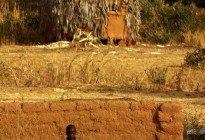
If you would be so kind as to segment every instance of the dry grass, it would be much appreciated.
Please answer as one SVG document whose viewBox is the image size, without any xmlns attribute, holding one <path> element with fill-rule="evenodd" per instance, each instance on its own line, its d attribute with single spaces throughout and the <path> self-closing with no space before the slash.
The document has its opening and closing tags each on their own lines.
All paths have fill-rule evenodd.
<svg viewBox="0 0 205 140">
<path fill-rule="evenodd" d="M 156 67 L 152 67 L 150 68 L 145 70 L 145 72 L 147 76 L 149 81 L 154 85 L 154 89 L 160 90 L 165 86 L 166 80 L 166 75 L 168 71 L 168 67 L 162 68 Z"/>
<path fill-rule="evenodd" d="M 184 139 L 187 140 L 201 140 L 205 137 L 199 135 L 195 135 L 189 136 L 187 133 L 188 130 L 194 129 L 198 131 L 201 129 L 205 127 L 205 125 L 204 112 L 202 110 L 198 112 L 196 109 L 194 113 L 192 112 L 193 113 L 189 112 L 185 112 L 184 128 Z"/>
<path fill-rule="evenodd" d="M 81 83 L 85 84 L 117 86 L 125 86 L 130 85 L 137 80 L 137 77 L 126 77 L 124 73 L 127 73 L 125 69 L 126 66 L 121 62 L 119 58 L 111 54 L 105 54 L 97 52 L 85 54 L 78 53 L 74 54 L 70 57 L 60 61 L 55 56 L 51 58 L 50 62 L 37 62 L 34 60 L 30 60 L 28 56 L 26 55 L 21 56 L 20 61 L 15 63 L 9 64 L 7 62 L 8 69 L 5 69 L 5 71 L 10 70 L 10 77 L 16 86 L 50 86 L 54 87 L 59 86 L 66 86 L 72 83 L 81 84 Z"/>
<path fill-rule="evenodd" d="M 189 31 L 186 33 L 181 34 L 183 35 L 184 40 L 183 42 L 188 45 L 193 46 L 199 46 L 204 48 L 205 46 L 205 31 L 203 30 L 201 31 L 197 31 L 193 32 Z"/>
<path fill-rule="evenodd" d="M 99 49 L 92 48 L 87 50 L 85 47 L 82 51 L 80 48 L 67 50 L 47 50 L 29 49 L 20 50 L 20 52 L 16 53 L 15 62 L 13 59 L 12 53 L 7 53 L 10 55 L 1 58 L 2 64 L 4 65 L 0 65 L 1 79 L 1 86 L 33 87 L 67 87 L 71 85 L 75 85 L 86 84 L 99 86 L 115 87 L 136 90 L 167 90 L 190 91 L 203 91 L 205 87 L 204 83 L 205 79 L 204 75 L 205 71 L 204 69 L 198 70 L 179 66 L 172 57 L 176 55 L 177 52 L 173 52 L 170 56 L 145 53 L 137 52 L 133 54 L 133 52 L 128 52 L 124 49 L 113 48 L 109 48 Z M 160 62 L 162 57 L 165 57 L 166 63 Z M 164 53 L 168 53 L 165 48 Z M 180 60 L 183 60 L 184 56 L 182 56 Z M 143 57 L 148 57 L 148 59 L 144 59 Z M 145 62 L 148 65 L 144 65 Z"/>
</svg>

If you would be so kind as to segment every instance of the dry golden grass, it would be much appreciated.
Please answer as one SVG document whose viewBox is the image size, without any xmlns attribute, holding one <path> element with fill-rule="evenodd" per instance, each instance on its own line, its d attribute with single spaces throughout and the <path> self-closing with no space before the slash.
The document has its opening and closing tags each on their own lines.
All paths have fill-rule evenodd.
<svg viewBox="0 0 205 140">
<path fill-rule="evenodd" d="M 185 44 L 193 46 L 198 46 L 205 47 L 205 31 L 203 30 L 201 31 L 192 32 L 190 31 L 186 33 L 183 33 L 184 41 Z"/>
<path fill-rule="evenodd" d="M 18 7 L 17 6 L 16 1 L 14 4 L 12 16 L 13 16 L 14 22 L 19 20 L 20 18 L 20 11 Z"/>
<path fill-rule="evenodd" d="M 193 110 L 189 110 L 189 112 L 185 111 L 184 127 L 184 139 L 186 140 L 190 140 L 192 139 L 197 140 L 201 140 L 205 138 L 204 135 L 202 135 L 196 134 L 191 136 L 187 135 L 187 131 L 190 130 L 195 129 L 196 133 L 197 133 L 202 129 L 205 127 L 205 120 L 204 116 L 205 114 L 203 110 L 201 109 L 202 110 L 197 109 Z"/>
<path fill-rule="evenodd" d="M 136 49 L 130 48 L 123 48 L 111 47 L 95 49 L 94 48 L 86 49 L 75 48 L 65 49 L 57 49 L 53 50 L 21 47 L 8 49 L 3 47 L 0 51 L 2 51 L 2 57 L 0 57 L 2 64 L 0 67 L 1 73 L 5 72 L 6 76 L 2 75 L 1 78 L 0 84 L 4 86 L 31 87 L 65 87 L 71 85 L 87 84 L 101 86 L 105 86 L 122 88 L 136 90 L 171 90 L 194 91 L 205 91 L 205 78 L 203 75 L 205 74 L 205 70 L 199 70 L 183 67 L 182 66 L 185 54 L 191 49 L 180 50 L 176 48 L 169 49 L 149 48 L 140 48 Z M 4 51 L 12 51 L 6 53 Z"/>
</svg>

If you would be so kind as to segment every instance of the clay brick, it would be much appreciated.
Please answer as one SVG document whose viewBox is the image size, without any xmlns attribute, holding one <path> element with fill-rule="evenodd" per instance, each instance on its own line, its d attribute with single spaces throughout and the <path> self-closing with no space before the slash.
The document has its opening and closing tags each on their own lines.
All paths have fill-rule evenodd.
<svg viewBox="0 0 205 140">
<path fill-rule="evenodd" d="M 12 123 L 17 121 L 17 115 L 12 113 L 13 114 L 7 113 L 5 114 L 0 114 L 1 118 L 2 121 L 6 124 L 11 125 Z"/>
<path fill-rule="evenodd" d="M 30 123 L 35 124 L 39 123 L 38 118 L 38 114 L 34 113 L 29 113 L 29 116 L 28 114 L 24 114 L 24 119 L 23 117 L 24 120 L 29 122 Z"/>
<path fill-rule="evenodd" d="M 106 110 L 119 111 L 123 110 L 126 111 L 130 110 L 130 105 L 132 104 L 128 101 L 122 100 L 118 100 L 114 101 L 111 100 L 107 101 L 106 100 L 104 107 Z"/>
<path fill-rule="evenodd" d="M 21 111 L 21 104 L 19 103 L 9 103 L 5 105 L 5 111 L 16 112 Z"/>
<path fill-rule="evenodd" d="M 164 132 L 172 134 L 179 134 L 179 135 L 183 133 L 183 127 L 182 122 L 180 123 L 162 123 L 161 122 L 160 127 Z"/>
<path fill-rule="evenodd" d="M 90 139 L 87 138 L 87 140 L 108 140 L 111 138 L 113 139 L 113 137 L 111 135 L 107 134 L 94 133 L 91 137 Z M 85 138 L 82 138 L 82 140 L 85 139 L 86 140 Z M 84 137 L 86 137 L 85 135 Z"/>
<path fill-rule="evenodd" d="M 184 116 L 182 113 L 178 113 L 170 114 L 171 113 L 167 114 L 169 113 L 164 113 L 160 111 L 158 113 L 158 121 L 163 122 L 183 122 Z"/>
<path fill-rule="evenodd" d="M 104 111 L 99 111 L 94 114 L 96 114 L 100 117 L 102 121 L 111 122 L 118 121 L 117 114 L 116 112 L 106 111 L 108 110 L 102 110 Z"/>
<path fill-rule="evenodd" d="M 140 132 L 144 132 L 142 133 L 146 132 L 145 125 L 144 125 L 140 123 L 139 124 L 133 123 L 134 128 L 136 133 Z"/>
<path fill-rule="evenodd" d="M 118 133 L 120 129 L 122 129 L 118 123 L 114 122 L 110 122 L 106 123 L 103 127 L 105 128 L 106 131 L 107 129 L 107 134 L 117 133 L 115 132 L 118 131 Z"/>
<path fill-rule="evenodd" d="M 179 135 L 173 135 L 169 136 L 171 137 L 171 140 L 183 140 L 183 135 L 181 134 Z"/>
<path fill-rule="evenodd" d="M 140 102 L 134 102 L 136 101 L 132 102 L 131 103 L 130 109 L 133 110 L 138 110 L 139 108 L 139 106 L 141 106 Z"/>
<path fill-rule="evenodd" d="M 157 133 L 156 136 L 158 140 L 183 140 L 183 138 L 182 134 L 180 135 L 171 135 L 168 133 Z"/>
<path fill-rule="evenodd" d="M 158 121 L 163 122 L 172 122 L 173 120 L 173 116 L 172 118 L 171 114 L 161 112 L 160 110 L 158 113 Z"/>
<path fill-rule="evenodd" d="M 171 114 L 176 113 L 177 113 L 181 112 L 182 108 L 180 104 L 168 102 L 167 103 L 163 103 L 160 107 L 160 109 L 162 112 L 173 113 Z"/>
<path fill-rule="evenodd" d="M 5 109 L 5 104 L 4 103 L 0 103 L 0 112 L 3 112 Z"/>
<path fill-rule="evenodd" d="M 65 128 L 64 131 L 61 133 L 61 131 L 59 135 L 59 123 L 52 123 L 46 124 L 40 123 L 42 124 L 38 124 L 37 128 L 39 132 L 40 130 L 42 136 L 43 135 L 52 135 L 57 134 L 58 136 L 63 133 L 64 132 L 65 134 Z"/>
<path fill-rule="evenodd" d="M 135 122 L 140 122 L 144 124 L 148 124 L 152 122 L 153 122 L 153 113 L 150 111 L 142 111 L 138 110 L 140 111 L 133 111 L 132 114 L 132 118 L 131 118 L 135 124 Z"/>
<path fill-rule="evenodd" d="M 103 129 L 105 129 L 101 126 L 99 129 L 97 123 L 95 128 L 94 126 L 93 123 L 94 122 L 88 121 L 84 123 L 81 122 L 77 124 L 78 123 L 75 123 L 76 127 L 77 128 L 79 133 L 82 133 L 87 134 L 85 133 L 89 134 L 90 131 L 98 129 L 96 130 L 99 131 Z M 69 124 L 73 124 L 71 121 Z"/>
<path fill-rule="evenodd" d="M 139 108 L 141 110 L 156 110 L 159 105 L 158 103 L 150 101 L 140 101 Z"/>
<path fill-rule="evenodd" d="M 154 136 L 151 134 L 147 132 L 148 133 L 142 133 L 128 134 L 123 134 L 118 137 L 120 138 L 116 140 L 154 140 Z"/>
<path fill-rule="evenodd" d="M 120 122 L 110 122 L 102 125 L 105 131 L 103 131 L 107 134 L 119 135 L 122 134 L 131 134 L 136 133 L 135 126 L 130 123 Z"/>
<path fill-rule="evenodd" d="M 63 120 L 62 117 L 63 119 L 62 114 L 58 113 L 41 113 L 38 115 L 38 119 L 39 123 L 43 123 L 43 124 L 55 122 L 59 122 L 59 121 Z"/>
<path fill-rule="evenodd" d="M 170 140 L 169 134 L 157 133 L 159 134 L 156 134 L 158 140 Z"/>
<path fill-rule="evenodd" d="M 96 110 L 100 109 L 100 106 L 99 101 L 78 101 L 77 104 L 77 110 L 81 111 L 82 110 Z"/>
<path fill-rule="evenodd" d="M 40 137 L 41 140 L 58 140 L 59 138 L 60 137 L 56 134 L 57 135 L 53 134 L 42 134 Z"/>
<path fill-rule="evenodd" d="M 50 107 L 51 111 L 72 111 L 76 110 L 76 102 L 72 101 L 73 102 L 69 101 L 64 101 L 62 102 L 55 102 L 50 104 Z"/>
<path fill-rule="evenodd" d="M 28 124 L 34 124 L 38 123 L 37 116 L 37 114 L 36 113 L 32 113 L 26 114 L 21 112 L 17 112 L 13 113 L 8 112 L 4 114 L 1 114 L 0 117 L 2 117 L 2 120 L 6 121 L 4 122 L 10 125 L 23 124 L 21 123 Z"/>
<path fill-rule="evenodd" d="M 114 123 L 120 127 L 116 128 L 118 129 L 114 131 L 117 131 L 114 133 L 119 134 L 124 134 L 122 133 L 127 134 L 132 134 L 136 133 L 136 131 L 135 127 L 132 123 L 120 122 L 119 122 Z"/>
<path fill-rule="evenodd" d="M 149 123 L 149 125 L 145 125 L 145 128 L 146 132 L 155 133 L 156 133 L 157 129 L 157 127 L 155 123 Z"/>
<path fill-rule="evenodd" d="M 76 123 L 81 122 L 86 122 L 91 121 L 90 114 L 90 112 L 86 111 L 78 111 L 74 112 L 64 112 L 63 116 L 63 120 L 67 122 L 67 123 L 70 122 Z"/>
<path fill-rule="evenodd" d="M 181 111 L 181 113 L 174 114 L 173 116 L 173 120 L 176 122 L 183 122 L 184 120 L 184 115 Z"/>
<path fill-rule="evenodd" d="M 130 135 L 132 134 L 122 134 L 120 135 L 118 140 L 138 140 L 143 137 L 139 136 L 138 136 L 135 134 Z"/>
<path fill-rule="evenodd" d="M 22 108 L 24 112 L 40 112 L 43 111 L 41 112 L 49 111 L 49 104 L 47 103 L 23 103 L 23 104 Z"/>
<path fill-rule="evenodd" d="M 107 134 L 107 130 L 103 127 L 101 126 L 105 126 L 100 123 L 93 123 L 92 126 L 87 129 L 88 132 L 92 132 L 102 134 Z"/>
<path fill-rule="evenodd" d="M 127 111 L 118 111 L 117 113 L 117 117 L 118 121 L 122 121 L 132 123 L 132 119 L 130 118 L 132 118 L 132 114 L 130 110 L 129 112 Z"/>
<path fill-rule="evenodd" d="M 116 139 L 116 140 L 131 139 L 143 140 L 148 139 L 174 140 L 182 140 L 183 132 L 183 113 L 178 108 L 178 112 L 172 112 L 179 104 L 169 102 L 164 104 L 157 102 L 156 103 L 143 101 L 139 102 L 135 101 L 119 100 L 76 100 L 71 101 L 48 103 L 26 103 L 22 104 L 18 103 L 0 104 L 0 111 L 1 109 L 0 118 L 1 118 L 5 128 L 8 132 L 4 135 L 6 139 L 12 139 L 15 135 L 17 131 L 17 127 L 22 127 L 23 134 L 20 138 L 24 139 L 29 135 L 36 139 L 59 139 L 65 139 L 65 129 L 68 124 L 72 124 L 76 125 L 78 133 L 81 139 L 97 140 Z M 23 131 L 28 127 L 23 127 L 22 126 L 32 125 L 29 131 Z M 21 110 L 25 112 L 17 112 L 17 110 Z"/>
<path fill-rule="evenodd" d="M 111 139 L 115 140 L 119 140 L 119 136 L 117 135 L 103 134 L 94 132 L 90 132 L 90 133 L 86 135 L 87 134 L 84 134 L 77 137 L 81 140 L 107 140 Z"/>
</svg>

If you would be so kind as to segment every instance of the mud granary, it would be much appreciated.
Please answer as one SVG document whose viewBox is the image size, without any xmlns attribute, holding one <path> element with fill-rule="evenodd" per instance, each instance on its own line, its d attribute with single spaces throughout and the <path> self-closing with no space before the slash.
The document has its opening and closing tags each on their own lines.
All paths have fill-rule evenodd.
<svg viewBox="0 0 205 140">
<path fill-rule="evenodd" d="M 103 43 L 108 44 L 118 44 L 129 45 L 137 40 L 138 36 L 139 28 L 141 22 L 140 11 L 140 7 L 139 0 L 41 0 L 41 28 L 44 35 L 47 41 L 71 40 L 75 32 L 78 28 L 87 31 L 92 32 L 94 36 L 100 38 Z"/>
</svg>

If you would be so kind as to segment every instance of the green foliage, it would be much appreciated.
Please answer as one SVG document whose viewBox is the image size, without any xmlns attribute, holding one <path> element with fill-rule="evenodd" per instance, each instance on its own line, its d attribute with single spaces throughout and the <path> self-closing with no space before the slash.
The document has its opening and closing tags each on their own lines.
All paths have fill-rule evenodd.
<svg viewBox="0 0 205 140">
<path fill-rule="evenodd" d="M 185 65 L 187 66 L 199 68 L 204 68 L 205 66 L 205 48 L 197 48 L 194 52 L 188 53 L 187 54 L 185 58 Z"/>
<path fill-rule="evenodd" d="M 42 42 L 42 38 L 40 34 L 40 28 L 39 30 L 40 24 L 40 15 L 38 11 L 38 8 L 35 7 L 34 9 L 28 8 L 31 5 L 29 4 L 22 3 L 22 0 L 21 0 L 16 3 L 13 1 L 9 1 L 7 4 L 8 6 L 3 7 L 4 9 L 2 13 L 0 11 L 0 44 L 9 43 L 13 43 L 20 44 L 25 43 L 23 44 L 37 43 Z"/>
<path fill-rule="evenodd" d="M 196 8 L 192 5 L 183 5 L 181 1 L 177 2 L 172 5 L 170 5 L 164 2 L 164 0 L 140 0 L 142 9 L 141 11 L 142 23 L 141 27 L 140 32 L 142 39 L 142 41 L 148 41 L 158 43 L 167 43 L 171 41 L 172 39 L 177 38 L 181 41 L 180 38 L 182 37 L 181 34 L 190 31 L 194 31 L 198 29 L 196 28 L 204 28 L 205 23 L 204 16 L 201 16 L 197 17 L 196 14 Z"/>
<path fill-rule="evenodd" d="M 34 29 L 34 30 L 39 28 L 40 26 L 40 19 L 38 15 L 36 15 L 26 14 L 24 19 L 26 24 L 27 28 L 31 28 Z"/>
</svg>

